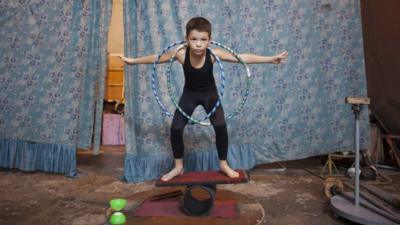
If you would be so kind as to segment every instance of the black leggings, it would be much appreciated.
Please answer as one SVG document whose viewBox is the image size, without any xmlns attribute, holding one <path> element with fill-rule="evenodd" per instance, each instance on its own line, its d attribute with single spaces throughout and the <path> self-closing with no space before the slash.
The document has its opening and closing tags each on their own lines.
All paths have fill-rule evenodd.
<svg viewBox="0 0 400 225">
<path fill-rule="evenodd" d="M 198 105 L 202 105 L 208 114 L 211 111 L 215 104 L 218 99 L 218 95 L 216 87 L 206 92 L 197 92 L 193 91 L 188 88 L 184 88 L 183 93 L 179 101 L 179 105 L 183 110 L 187 114 L 191 116 L 195 109 Z M 217 108 L 215 112 L 210 116 L 210 120 L 215 132 L 216 138 L 216 145 L 218 152 L 218 156 L 220 160 L 226 160 L 227 156 L 228 144 L 228 138 L 227 129 L 224 116 L 224 112 L 221 103 Z M 183 138 L 183 132 L 184 128 L 188 122 L 188 119 L 181 114 L 178 110 L 176 110 L 172 121 L 171 128 L 171 142 L 173 153 L 175 159 L 179 159 L 183 158 L 184 149 Z"/>
</svg>

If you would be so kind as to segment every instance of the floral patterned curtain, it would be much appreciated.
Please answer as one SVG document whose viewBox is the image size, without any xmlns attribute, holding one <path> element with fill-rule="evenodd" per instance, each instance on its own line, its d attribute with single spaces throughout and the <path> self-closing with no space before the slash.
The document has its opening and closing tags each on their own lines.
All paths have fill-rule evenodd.
<svg viewBox="0 0 400 225">
<path fill-rule="evenodd" d="M 351 95 L 366 95 L 366 83 L 364 67 L 360 8 L 359 1 L 335 0 L 328 1 L 312 0 L 219 1 L 205 0 L 133 1 L 125 0 L 125 55 L 132 57 L 160 53 L 164 47 L 183 38 L 185 34 L 185 23 L 194 16 L 202 16 L 210 20 L 213 26 L 212 39 L 231 47 L 239 53 L 251 53 L 263 55 L 272 55 L 284 50 L 289 51 L 289 58 L 284 65 L 249 65 L 253 75 L 251 91 L 248 101 L 240 115 L 228 121 L 229 145 L 228 160 L 233 167 L 248 169 L 257 164 L 302 158 L 339 151 L 353 150 L 354 118 L 350 106 L 345 104 L 345 97 Z M 172 154 L 169 138 L 169 128 L 171 119 L 162 114 L 150 88 L 151 65 L 130 66 L 126 66 L 126 131 L 127 153 L 125 161 L 125 176 L 128 182 L 136 182 L 157 178 L 172 166 Z M 196 125 L 186 127 L 184 135 L 185 149 L 185 170 L 201 170 L 218 169 L 218 161 L 213 128 Z M 244 71 L 240 64 L 224 63 L 227 82 L 222 102 L 227 115 L 237 106 L 244 91 Z M 157 86 L 161 99 L 172 113 L 174 109 L 168 95 L 165 75 L 166 65 L 158 65 Z M 183 84 L 182 68 L 174 62 L 172 75 L 175 94 L 179 97 Z M 368 120 L 366 110 L 364 110 L 361 123 L 361 146 L 365 147 L 368 143 Z M 194 117 L 200 117 L 205 113 L 202 109 L 196 110 Z M 214 74 L 219 84 L 217 68 Z"/>
<path fill-rule="evenodd" d="M 99 140 L 98 135 L 102 106 L 106 59 L 106 44 L 108 23 L 111 12 L 111 1 L 95 1 L 36 0 L 18 1 L 0 1 L 0 53 L 0 166 L 31 171 L 38 170 L 74 175 L 76 171 L 76 147 L 88 148 L 92 145 L 93 129 L 97 135 L 94 140 Z"/>
</svg>

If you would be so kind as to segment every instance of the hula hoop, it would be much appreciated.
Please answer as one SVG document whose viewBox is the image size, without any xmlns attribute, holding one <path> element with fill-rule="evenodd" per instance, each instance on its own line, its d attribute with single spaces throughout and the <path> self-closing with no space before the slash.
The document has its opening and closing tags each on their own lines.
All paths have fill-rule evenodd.
<svg viewBox="0 0 400 225">
<path fill-rule="evenodd" d="M 155 79 L 156 70 L 155 65 L 158 63 L 161 56 L 163 54 L 169 49 L 177 45 L 181 44 L 182 45 L 176 49 L 174 56 L 169 60 L 169 66 L 166 73 L 167 77 L 167 82 L 168 92 L 172 102 L 179 112 L 188 119 L 191 123 L 203 125 L 207 126 L 212 124 L 208 122 L 204 122 L 204 120 L 208 119 L 220 104 L 220 98 L 218 100 L 211 111 L 201 120 L 196 119 L 186 114 L 181 108 L 177 102 L 172 91 L 171 84 L 171 72 L 172 64 L 176 57 L 177 52 L 183 47 L 182 44 L 186 43 L 185 41 L 181 41 L 170 45 L 160 54 L 153 66 L 152 80 L 152 84 L 153 92 L 163 112 L 170 117 L 172 117 L 172 115 L 163 105 L 159 99 L 157 92 L 155 88 L 155 81 L 153 84 L 153 79 Z M 249 69 L 246 63 L 242 60 L 238 54 L 228 47 L 212 40 L 210 43 L 222 48 L 229 52 L 245 67 L 246 73 L 246 82 L 245 93 L 242 98 L 237 108 L 225 118 L 229 120 L 235 116 L 240 113 L 246 101 L 250 91 L 251 79 L 251 74 Z M 222 78 L 220 95 L 219 97 L 222 97 L 225 84 L 225 79 L 222 64 L 219 58 L 215 55 L 213 51 L 209 48 L 210 52 L 215 58 L 220 68 L 221 72 L 221 80 Z"/>
<path fill-rule="evenodd" d="M 172 64 L 175 59 L 177 53 L 182 46 L 181 46 L 176 49 L 175 54 L 169 61 L 169 66 L 166 73 L 167 77 L 167 83 L 169 95 L 173 104 L 180 112 L 184 116 L 188 119 L 193 123 L 207 126 L 212 124 L 208 122 L 202 122 L 207 119 L 208 119 L 211 114 L 215 112 L 216 107 L 211 110 L 203 120 L 199 120 L 194 118 L 190 116 L 180 107 L 175 98 L 172 91 L 171 84 L 170 79 L 171 81 L 171 72 Z M 242 98 L 242 99 L 238 107 L 231 113 L 226 117 L 226 121 L 230 119 L 237 115 L 242 109 L 246 101 L 249 94 L 251 73 L 246 63 L 241 59 L 239 55 L 235 53 L 232 49 L 221 44 L 213 41 L 211 43 L 222 48 L 226 50 L 236 57 L 241 64 L 245 67 L 247 75 L 246 78 L 246 91 Z M 209 50 L 215 56 L 217 63 L 221 63 L 219 58 L 213 53 L 212 49 Z M 218 102 L 219 104 L 219 99 Z"/>
<path fill-rule="evenodd" d="M 181 45 L 180 47 L 181 49 L 182 45 L 186 43 L 185 41 L 179 41 L 168 46 L 159 54 L 156 60 L 153 65 L 151 84 L 152 90 L 157 102 L 159 105 L 163 113 L 165 113 L 167 116 L 172 118 L 173 116 L 168 110 L 162 103 L 159 97 L 155 85 L 156 81 L 155 80 L 157 72 L 156 71 L 156 66 L 159 62 L 161 56 L 171 48 L 177 45 Z M 218 63 L 220 70 L 221 83 L 220 88 L 220 97 L 222 97 L 224 93 L 225 81 L 224 69 L 222 64 L 219 58 L 213 53 L 212 53 L 218 62 Z M 218 99 L 211 111 L 207 115 L 203 120 L 204 120 L 208 119 L 220 104 L 220 100 Z M 178 52 L 179 48 L 177 48 L 173 57 L 172 56 L 170 60 L 174 61 L 176 57 L 176 53 Z M 196 120 L 192 118 L 193 119 L 188 119 L 191 121 L 195 120 L 196 122 L 194 123 L 200 123 L 201 121 L 200 120 Z M 169 93 L 172 93 L 171 87 L 170 83 L 169 84 Z M 184 117 L 188 116 L 185 112 Z M 170 79 L 169 79 L 167 83 L 167 85 L 169 81 L 170 82 Z M 182 108 L 181 111 L 183 112 Z M 169 72 L 170 74 L 170 69 Z"/>
<path fill-rule="evenodd" d="M 185 45 L 181 45 L 176 49 L 175 54 L 171 58 L 169 61 L 169 65 L 166 73 L 167 79 L 167 86 L 169 95 L 171 100 L 174 105 L 182 115 L 188 119 L 193 124 L 198 124 L 207 126 L 212 124 L 206 122 L 202 122 L 206 120 L 216 111 L 217 107 L 221 104 L 220 99 L 223 95 L 223 91 L 225 86 L 225 78 L 224 76 L 220 77 L 222 78 L 221 88 L 222 90 L 216 103 L 210 111 L 203 119 L 199 120 L 194 118 L 189 115 L 181 108 L 177 102 L 175 97 L 172 91 L 171 82 L 171 70 L 173 61 L 175 61 L 177 52 L 182 48 L 186 46 Z M 208 48 L 216 60 L 221 70 L 223 67 L 221 61 L 218 56 L 214 53 L 212 49 Z"/>
</svg>

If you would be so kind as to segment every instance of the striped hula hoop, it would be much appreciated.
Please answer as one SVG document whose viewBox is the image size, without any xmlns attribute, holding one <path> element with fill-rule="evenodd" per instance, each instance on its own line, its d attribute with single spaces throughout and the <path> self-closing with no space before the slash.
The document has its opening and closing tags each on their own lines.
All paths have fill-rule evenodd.
<svg viewBox="0 0 400 225">
<path fill-rule="evenodd" d="M 167 47 L 163 51 L 158 57 L 153 65 L 152 80 L 152 84 L 153 94 L 155 95 L 156 99 L 162 110 L 168 117 L 174 117 L 166 108 L 161 102 L 158 96 L 156 88 L 155 89 L 156 66 L 159 62 L 159 60 L 163 54 L 171 48 L 177 45 L 181 45 L 175 50 L 175 54 L 171 57 L 169 61 L 169 65 L 166 74 L 167 78 L 167 82 L 168 92 L 172 102 L 181 114 L 185 117 L 193 124 L 198 124 L 207 126 L 212 124 L 209 122 L 205 122 L 216 110 L 220 104 L 220 99 L 224 93 L 225 82 L 224 69 L 220 59 L 213 51 L 213 50 L 209 48 L 210 52 L 214 57 L 219 65 L 221 77 L 221 81 L 219 97 L 216 103 L 210 112 L 202 119 L 196 119 L 185 113 L 183 109 L 179 105 L 172 91 L 171 78 L 171 72 L 172 64 L 176 59 L 176 55 L 179 50 L 184 47 L 185 41 L 181 41 L 172 44 Z M 246 63 L 241 59 L 239 55 L 232 50 L 232 49 L 212 40 L 210 43 L 217 46 L 222 48 L 229 52 L 245 67 L 246 73 L 246 87 L 245 93 L 242 98 L 237 108 L 225 118 L 228 120 L 239 114 L 243 107 L 246 101 L 249 94 L 250 87 L 251 81 L 251 74 L 249 69 Z"/>
</svg>

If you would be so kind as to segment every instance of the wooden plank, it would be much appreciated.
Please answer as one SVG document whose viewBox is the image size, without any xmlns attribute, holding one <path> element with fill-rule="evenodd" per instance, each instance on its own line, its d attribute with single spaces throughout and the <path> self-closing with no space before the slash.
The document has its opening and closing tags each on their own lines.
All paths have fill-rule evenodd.
<svg viewBox="0 0 400 225">
<path fill-rule="evenodd" d="M 249 181 L 249 177 L 246 171 L 242 170 L 236 170 L 239 174 L 239 178 L 231 178 L 227 176 L 220 171 L 212 171 L 192 172 L 188 172 L 176 177 L 175 177 L 168 181 L 162 181 L 160 178 L 155 185 L 159 187 L 179 186 L 198 185 L 209 185 L 224 184 L 245 183 Z"/>
</svg>

